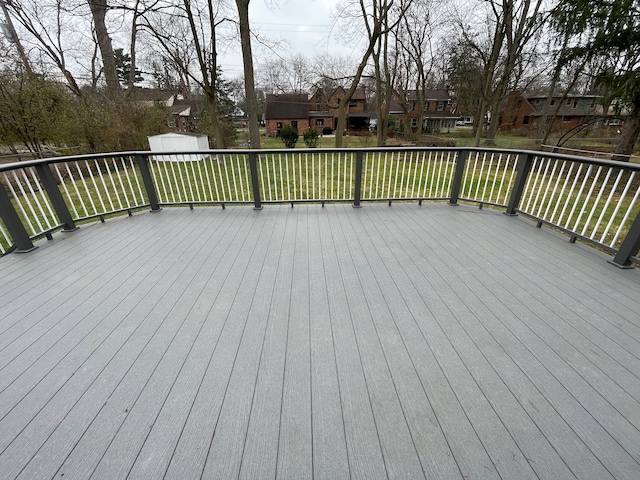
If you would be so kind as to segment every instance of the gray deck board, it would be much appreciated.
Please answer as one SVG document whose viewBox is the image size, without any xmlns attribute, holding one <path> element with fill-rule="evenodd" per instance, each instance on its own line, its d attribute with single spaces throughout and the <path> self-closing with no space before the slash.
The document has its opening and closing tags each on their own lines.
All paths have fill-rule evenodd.
<svg viewBox="0 0 640 480">
<path fill-rule="evenodd" d="M 324 260 L 321 235 L 322 230 L 319 215 L 326 212 L 309 211 L 309 279 L 310 339 L 312 390 L 313 471 L 315 479 L 339 480 L 349 478 L 350 474 L 338 373 L 336 361 L 335 342 L 332 326 L 333 320 L 331 316 L 328 283 L 333 281 L 331 276 L 327 276 Z"/>
<path fill-rule="evenodd" d="M 309 479 L 313 478 L 312 441 L 310 357 L 310 343 L 309 270 L 308 219 L 306 212 L 296 208 L 292 216 L 295 223 L 295 244 L 290 252 L 293 257 L 293 269 L 291 273 L 290 304 L 284 373 L 281 406 L 278 448 L 278 459 L 277 478 L 288 479 L 288 478 Z"/>
<path fill-rule="evenodd" d="M 0 257 L 0 477 L 9 479 L 98 478 L 274 478 L 291 479 L 447 478 L 636 479 L 640 472 L 640 271 L 622 271 L 606 263 L 607 256 L 522 218 L 464 205 L 455 208 L 442 204 L 366 204 L 359 210 L 347 205 L 266 206 L 261 212 L 247 207 L 171 209 L 82 226 L 77 232 L 57 234 L 30 254 Z"/>
<path fill-rule="evenodd" d="M 258 369 L 256 373 L 256 383 L 251 400 L 249 420 L 243 436 L 244 442 L 239 477 L 248 479 L 259 478 L 275 478 L 277 469 L 278 455 L 278 443 L 280 424 L 288 323 L 290 308 L 291 274 L 293 267 L 293 256 L 288 254 L 295 246 L 295 236 L 285 234 L 280 244 L 281 249 L 275 256 L 277 268 L 270 293 L 270 302 L 264 309 L 264 313 L 267 317 L 267 324 L 262 344 L 258 350 L 260 356 Z M 291 228 L 289 216 L 282 216 L 279 221 L 284 222 L 286 228 Z"/>
</svg>

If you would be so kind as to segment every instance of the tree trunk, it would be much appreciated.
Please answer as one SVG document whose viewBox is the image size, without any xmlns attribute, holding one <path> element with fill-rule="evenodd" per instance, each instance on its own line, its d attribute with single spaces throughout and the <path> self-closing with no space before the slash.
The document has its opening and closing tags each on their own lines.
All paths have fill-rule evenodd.
<svg viewBox="0 0 640 480">
<path fill-rule="evenodd" d="M 377 24 L 372 35 L 369 40 L 369 45 L 358 67 L 349 89 L 340 100 L 339 104 L 338 121 L 335 136 L 335 148 L 342 148 L 343 142 L 343 136 L 346 124 L 346 108 L 354 93 L 358 85 L 369 58 L 373 51 L 375 45 L 381 33 L 380 26 L 381 25 Z"/>
<path fill-rule="evenodd" d="M 119 91 L 119 85 L 114 54 L 111 39 L 107 31 L 105 20 L 108 7 L 107 0 L 87 0 L 91 10 L 98 44 L 100 50 L 103 63 L 105 79 L 109 91 L 113 94 Z"/>
<path fill-rule="evenodd" d="M 10 42 L 14 43 L 24 67 L 29 75 L 33 75 L 33 71 L 31 67 L 30 62 L 24 50 L 21 42 L 14 27 L 13 23 L 5 4 L 4 0 L 0 0 L 0 5 L 3 11 L 7 27 L 12 38 L 11 38 Z"/>
<path fill-rule="evenodd" d="M 485 65 L 484 70 L 484 74 L 482 80 L 484 83 L 482 93 L 476 114 L 476 129 L 474 142 L 474 146 L 479 147 L 484 125 L 484 119 L 490 103 L 494 74 L 501 49 L 504 41 L 505 33 L 503 25 L 498 22 L 494 36 L 492 49 L 489 60 Z"/>
<path fill-rule="evenodd" d="M 201 86 L 205 94 L 207 101 L 207 109 L 210 116 L 215 138 L 216 148 L 221 149 L 226 147 L 219 119 L 220 111 L 218 103 L 217 78 L 218 77 L 217 68 L 216 23 L 215 23 L 213 10 L 210 3 L 209 17 L 210 27 L 210 40 L 211 50 L 209 55 L 206 54 L 206 48 L 202 46 L 198 34 L 198 29 L 196 25 L 190 1 L 184 0 L 183 5 L 190 26 L 199 67 L 202 79 Z"/>
<path fill-rule="evenodd" d="M 626 120 L 623 127 L 620 140 L 614 151 L 613 160 L 628 162 L 630 160 L 629 156 L 633 154 L 635 145 L 640 135 L 640 105 L 635 105 L 632 114 Z"/>
<path fill-rule="evenodd" d="M 244 78 L 248 120 L 249 126 L 249 136 L 252 149 L 260 149 L 260 134 L 259 129 L 258 106 L 255 90 L 253 61 L 252 57 L 249 18 L 248 11 L 250 0 L 236 0 L 239 17 L 240 35 L 243 59 Z"/>
<path fill-rule="evenodd" d="M 137 23 L 139 15 L 138 11 L 140 0 L 136 0 L 136 2 L 133 11 L 132 27 L 131 36 L 131 42 L 130 59 L 131 57 L 130 72 L 127 87 L 127 95 L 129 95 L 133 92 L 136 75 L 136 52 L 137 30 Z"/>
</svg>

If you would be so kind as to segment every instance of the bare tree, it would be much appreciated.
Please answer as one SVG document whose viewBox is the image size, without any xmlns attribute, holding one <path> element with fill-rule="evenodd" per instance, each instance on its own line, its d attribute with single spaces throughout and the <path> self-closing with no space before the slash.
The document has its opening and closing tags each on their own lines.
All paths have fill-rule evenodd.
<svg viewBox="0 0 640 480">
<path fill-rule="evenodd" d="M 258 105 L 255 87 L 255 81 L 251 41 L 251 31 L 249 21 L 249 12 L 248 12 L 250 0 L 236 0 L 236 4 L 239 18 L 239 24 L 240 36 L 243 60 L 243 67 L 245 83 L 245 94 L 249 127 L 249 135 L 251 147 L 256 149 L 260 148 L 260 139 L 258 111 Z"/>
<path fill-rule="evenodd" d="M 2 9 L 6 23 L 8 31 L 8 40 L 15 45 L 17 51 L 21 61 L 24 67 L 28 74 L 33 74 L 30 61 L 26 54 L 21 41 L 16 31 L 10 14 L 7 8 L 4 0 L 0 0 L 0 6 Z"/>
<path fill-rule="evenodd" d="M 347 2 L 337 14 L 340 17 L 345 19 L 351 27 L 352 32 L 357 32 L 353 27 L 353 20 L 359 18 L 363 21 L 363 26 L 367 41 L 367 45 L 349 86 L 339 103 L 338 121 L 336 130 L 335 145 L 339 149 L 342 145 L 343 137 L 346 124 L 346 108 L 357 88 L 363 73 L 373 52 L 381 37 L 389 31 L 395 29 L 402 19 L 405 11 L 411 4 L 413 0 L 399 0 L 395 6 L 396 0 L 359 0 Z"/>
<path fill-rule="evenodd" d="M 495 144 L 494 140 L 499 121 L 499 112 L 506 96 L 517 65 L 524 60 L 524 53 L 530 41 L 540 30 L 543 18 L 541 9 L 545 0 L 502 0 L 502 10 L 496 18 L 501 18 L 506 46 L 502 70 L 492 97 L 491 109 L 492 115 L 487 132 L 485 144 Z"/>
<path fill-rule="evenodd" d="M 65 18 L 66 10 L 62 0 L 57 0 L 53 3 L 45 3 L 34 0 L 27 1 L 6 3 L 7 7 L 21 27 L 29 34 L 29 41 L 45 59 L 53 63 L 62 74 L 67 82 L 68 88 L 77 96 L 81 97 L 82 93 L 74 75 L 68 68 L 68 51 L 66 43 Z"/>
<path fill-rule="evenodd" d="M 493 144 L 499 121 L 499 112 L 510 87 L 515 88 L 517 81 L 517 73 L 523 71 L 522 65 L 526 60 L 525 52 L 533 38 L 539 33 L 543 20 L 542 6 L 545 0 L 492 0 L 477 6 L 485 6 L 486 20 L 481 24 L 488 29 L 486 36 L 479 32 L 474 32 L 469 25 L 459 21 L 463 37 L 468 46 L 474 50 L 483 65 L 483 73 L 481 77 L 481 93 L 475 119 L 475 146 L 480 145 L 486 113 L 491 112 L 486 133 L 485 144 Z"/>
<path fill-rule="evenodd" d="M 443 26 L 438 24 L 434 12 L 438 6 L 437 2 L 432 1 L 412 2 L 404 14 L 403 20 L 395 32 L 397 54 L 400 58 L 398 66 L 399 70 L 394 88 L 401 107 L 404 113 L 404 132 L 410 132 L 412 128 L 408 114 L 412 108 L 414 100 L 419 123 L 418 128 L 420 133 L 424 116 L 426 91 L 429 86 L 434 62 L 433 43 L 434 31 Z M 409 91 L 415 89 L 415 98 L 409 98 Z"/>
<path fill-rule="evenodd" d="M 155 3 L 154 8 L 141 14 L 142 24 L 153 36 L 169 64 L 176 68 L 185 82 L 193 82 L 201 88 L 206 98 L 207 111 L 212 123 L 217 148 L 225 148 L 226 140 L 221 120 L 223 116 L 220 106 L 219 78 L 220 74 L 217 58 L 218 40 L 217 32 L 220 25 L 228 19 L 226 5 L 222 2 L 190 0 L 183 0 L 181 6 L 174 6 L 171 2 Z M 192 63 L 197 67 L 192 69 Z"/>
<path fill-rule="evenodd" d="M 377 126 L 377 146 L 384 146 L 386 143 L 388 128 L 390 107 L 393 96 L 398 67 L 398 46 L 397 37 L 395 37 L 393 53 L 389 56 L 389 49 L 390 31 L 386 28 L 389 21 L 388 15 L 384 20 L 383 33 L 378 39 L 377 43 L 372 53 L 374 64 L 374 72 L 376 97 L 376 112 L 378 121 Z M 394 64 L 390 66 L 390 58 L 391 58 Z"/>
<path fill-rule="evenodd" d="M 309 60 L 302 54 L 295 54 L 288 57 L 266 57 L 263 61 L 258 64 L 257 69 L 258 85 L 269 93 L 307 93 L 312 87 L 312 71 Z"/>
<path fill-rule="evenodd" d="M 109 91 L 113 94 L 119 91 L 120 87 L 116 69 L 116 64 L 110 35 L 106 26 L 106 15 L 109 7 L 106 0 L 87 0 L 91 11 L 97 41 L 101 54 L 103 65 L 105 80 Z"/>
</svg>

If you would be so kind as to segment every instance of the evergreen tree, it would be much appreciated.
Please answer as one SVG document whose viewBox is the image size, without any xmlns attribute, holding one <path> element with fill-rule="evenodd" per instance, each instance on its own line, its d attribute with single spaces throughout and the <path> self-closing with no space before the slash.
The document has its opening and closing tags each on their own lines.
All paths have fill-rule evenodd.
<svg viewBox="0 0 640 480">
<path fill-rule="evenodd" d="M 122 48 L 114 49 L 114 54 L 118 79 L 122 86 L 127 87 L 131 73 L 131 58 L 129 54 L 125 53 Z M 133 84 L 143 81 L 144 79 L 141 74 L 142 72 L 136 68 L 134 75 L 135 75 Z"/>
<path fill-rule="evenodd" d="M 629 160 L 623 155 L 631 155 L 640 134 L 640 3 L 636 0 L 579 0 L 571 2 L 561 2 L 553 11 L 556 31 L 571 35 L 576 42 L 575 46 L 567 49 L 560 61 L 566 63 L 579 59 L 586 60 L 597 68 L 595 86 L 604 88 L 608 92 L 604 102 L 612 102 L 621 113 L 628 113 L 621 135 L 621 139 L 615 150 L 617 160 Z"/>
</svg>

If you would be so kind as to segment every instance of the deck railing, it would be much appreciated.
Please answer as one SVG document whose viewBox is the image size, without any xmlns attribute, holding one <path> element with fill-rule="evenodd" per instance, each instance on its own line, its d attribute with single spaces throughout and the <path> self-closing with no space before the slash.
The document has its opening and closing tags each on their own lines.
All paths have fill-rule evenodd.
<svg viewBox="0 0 640 480">
<path fill-rule="evenodd" d="M 215 150 L 194 152 L 130 152 L 54 158 L 0 165 L 0 255 L 12 250 L 23 252 L 34 249 L 33 240 L 45 236 L 49 238 L 57 230 L 72 231 L 81 222 L 134 211 L 143 208 L 159 211 L 162 206 L 212 204 L 223 205 L 246 204 L 258 209 L 267 203 L 350 202 L 356 207 L 367 201 L 446 201 L 452 205 L 467 202 L 501 208 L 509 215 L 522 214 L 567 233 L 572 241 L 580 239 L 613 253 L 612 263 L 623 268 L 639 262 L 640 238 L 640 165 L 540 152 L 487 149 L 424 148 L 386 148 L 382 149 Z"/>
</svg>

